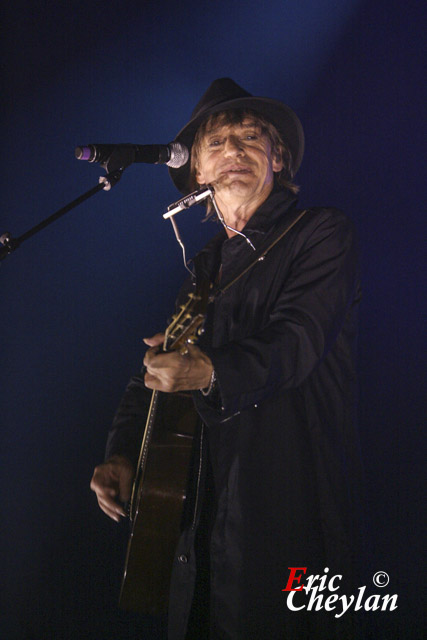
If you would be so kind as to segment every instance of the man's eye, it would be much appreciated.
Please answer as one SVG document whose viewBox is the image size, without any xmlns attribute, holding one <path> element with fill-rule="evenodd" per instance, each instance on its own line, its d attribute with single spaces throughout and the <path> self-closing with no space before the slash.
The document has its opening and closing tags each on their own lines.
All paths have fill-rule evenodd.
<svg viewBox="0 0 427 640">
<path fill-rule="evenodd" d="M 258 136 L 255 134 L 247 134 L 245 137 L 246 140 L 256 140 Z"/>
<path fill-rule="evenodd" d="M 214 140 L 209 141 L 209 146 L 218 146 L 221 142 L 222 141 L 216 139 Z"/>
</svg>

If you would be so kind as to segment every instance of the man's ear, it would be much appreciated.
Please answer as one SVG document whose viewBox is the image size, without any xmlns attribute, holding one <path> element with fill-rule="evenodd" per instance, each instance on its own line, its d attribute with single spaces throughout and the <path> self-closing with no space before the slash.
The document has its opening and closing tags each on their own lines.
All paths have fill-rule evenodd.
<svg viewBox="0 0 427 640">
<path fill-rule="evenodd" d="M 284 164 L 282 159 L 281 152 L 276 150 L 273 150 L 272 155 L 272 166 L 273 172 L 280 172 L 283 168 Z"/>
<path fill-rule="evenodd" d="M 203 185 L 206 184 L 206 180 L 205 180 L 203 172 L 201 171 L 196 167 L 195 173 L 195 177 L 197 182 L 199 185 Z"/>
</svg>

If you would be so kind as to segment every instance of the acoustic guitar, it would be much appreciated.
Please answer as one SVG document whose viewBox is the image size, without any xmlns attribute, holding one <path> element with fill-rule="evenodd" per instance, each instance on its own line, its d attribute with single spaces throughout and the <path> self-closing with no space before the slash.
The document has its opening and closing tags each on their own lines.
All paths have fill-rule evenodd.
<svg viewBox="0 0 427 640">
<path fill-rule="evenodd" d="M 121 608 L 153 615 L 167 613 L 170 579 L 175 551 L 180 533 L 195 432 L 198 424 L 198 419 L 190 393 L 167 393 L 153 391 L 141 445 L 140 454 L 129 507 L 131 530 L 127 550 L 119 604 Z M 166 330 L 163 346 L 164 351 L 178 350 L 185 354 L 188 343 L 195 343 L 202 330 L 207 300 L 207 295 L 190 294 L 187 303 L 181 307 Z"/>
</svg>

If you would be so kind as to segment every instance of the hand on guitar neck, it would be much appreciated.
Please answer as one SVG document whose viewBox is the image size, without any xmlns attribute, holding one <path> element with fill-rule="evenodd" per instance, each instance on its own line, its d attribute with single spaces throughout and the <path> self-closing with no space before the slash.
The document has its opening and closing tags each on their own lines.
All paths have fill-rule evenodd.
<svg viewBox="0 0 427 640">
<path fill-rule="evenodd" d="M 202 389 L 209 386 L 213 370 L 213 366 L 209 357 L 196 346 L 186 343 L 184 350 L 165 352 L 159 351 L 159 347 L 163 344 L 165 334 L 159 333 L 149 338 L 145 338 L 144 342 L 150 347 L 144 358 L 144 364 L 146 368 L 146 372 L 144 380 L 146 387 L 165 392 L 172 392 Z"/>
<path fill-rule="evenodd" d="M 129 460 L 123 456 L 116 455 L 112 457 L 104 463 L 96 467 L 91 482 L 90 487 L 96 494 L 99 506 L 108 516 L 117 522 L 123 517 L 127 515 L 123 508 L 122 503 L 129 501 L 131 494 L 132 484 L 135 473 L 135 469 Z"/>
</svg>

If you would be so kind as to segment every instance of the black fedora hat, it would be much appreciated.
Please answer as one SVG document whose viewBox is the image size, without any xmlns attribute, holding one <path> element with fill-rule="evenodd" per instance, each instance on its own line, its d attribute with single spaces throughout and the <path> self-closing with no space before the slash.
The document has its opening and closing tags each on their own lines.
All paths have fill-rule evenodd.
<svg viewBox="0 0 427 640">
<path fill-rule="evenodd" d="M 197 131 L 202 122 L 212 114 L 231 109 L 249 109 L 258 112 L 274 125 L 281 135 L 283 140 L 289 148 L 292 158 L 292 167 L 294 175 L 301 164 L 304 148 L 304 135 L 302 126 L 300 121 L 292 109 L 285 104 L 273 99 L 253 96 L 229 78 L 222 78 L 214 81 L 204 94 L 196 106 L 188 123 L 176 136 L 175 141 L 183 143 L 190 151 Z M 189 181 L 190 173 L 190 159 L 184 166 L 178 169 L 169 168 L 170 176 L 178 189 L 185 194 L 190 191 Z"/>
</svg>

